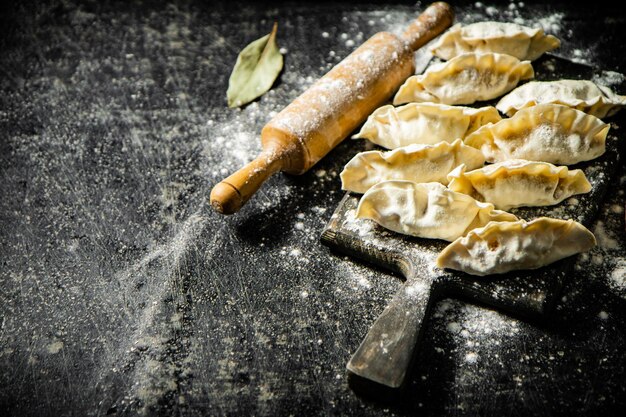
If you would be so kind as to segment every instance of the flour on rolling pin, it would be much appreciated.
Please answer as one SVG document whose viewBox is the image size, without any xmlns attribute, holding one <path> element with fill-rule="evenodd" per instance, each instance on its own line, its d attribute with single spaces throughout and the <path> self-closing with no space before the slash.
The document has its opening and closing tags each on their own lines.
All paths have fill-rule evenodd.
<svg viewBox="0 0 626 417">
<path fill-rule="evenodd" d="M 440 2 L 430 5 L 404 32 L 400 37 L 390 33 L 382 32 L 373 36 L 271 120 L 261 131 L 263 151 L 256 159 L 215 186 L 211 193 L 211 203 L 215 210 L 224 214 L 234 214 L 258 189 L 267 178 L 278 171 L 301 175 L 315 164 L 362 123 L 371 112 L 388 100 L 406 78 L 415 72 L 413 52 L 444 31 L 452 22 L 454 16 L 448 4 Z"/>
<path fill-rule="evenodd" d="M 302 95 L 292 103 L 289 112 L 283 111 L 268 123 L 277 127 L 301 136 L 307 135 L 308 131 L 317 129 L 323 125 L 324 120 L 334 118 L 338 115 L 330 113 L 336 108 L 338 103 L 347 102 L 352 99 L 363 100 L 367 89 L 365 83 L 370 82 L 385 74 L 388 67 L 399 64 L 398 45 L 382 45 L 382 49 L 376 44 L 369 43 L 362 46 L 358 52 L 347 57 L 343 62 L 345 72 L 355 74 L 354 78 L 346 78 L 339 76 L 332 78 L 329 74 L 314 84 L 307 92 L 306 96 Z M 390 55 L 393 59 L 389 60 L 380 59 Z M 398 42 L 396 37 L 390 40 Z"/>
<path fill-rule="evenodd" d="M 390 34 L 382 32 L 374 36 L 350 55 L 270 121 L 263 129 L 262 137 L 288 133 L 306 150 L 308 159 L 303 167 L 287 167 L 286 172 L 300 174 L 317 162 L 331 149 L 335 147 L 345 136 L 362 122 L 364 106 L 370 107 L 371 100 L 384 101 L 395 89 L 396 80 L 413 73 L 412 60 L 412 51 L 405 42 Z"/>
</svg>

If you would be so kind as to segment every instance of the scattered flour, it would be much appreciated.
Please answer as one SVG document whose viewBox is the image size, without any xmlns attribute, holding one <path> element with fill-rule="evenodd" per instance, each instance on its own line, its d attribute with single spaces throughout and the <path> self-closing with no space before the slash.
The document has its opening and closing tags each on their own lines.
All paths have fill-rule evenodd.
<svg viewBox="0 0 626 417">
<path fill-rule="evenodd" d="M 459 333 L 461 330 L 462 329 L 459 323 L 455 322 L 450 322 L 447 324 L 447 328 L 450 332 L 455 333 Z"/>
<path fill-rule="evenodd" d="M 479 357 L 477 353 L 473 352 L 468 352 L 465 356 L 465 362 L 469 364 L 474 364 L 478 362 Z"/>
<path fill-rule="evenodd" d="M 611 282 L 615 288 L 625 293 L 626 293 L 626 258 L 621 258 L 616 261 L 615 267 L 612 271 L 610 275 Z"/>
<path fill-rule="evenodd" d="M 597 222 L 593 230 L 593 232 L 600 246 L 605 249 L 619 249 L 620 245 L 618 241 L 614 238 L 612 234 L 606 230 L 605 225 L 603 221 L 597 221 Z"/>
<path fill-rule="evenodd" d="M 565 14 L 561 13 L 556 13 L 540 18 L 536 21 L 547 33 L 554 34 L 560 34 L 562 27 L 562 20 Z"/>
<path fill-rule="evenodd" d="M 56 354 L 60 352 L 62 350 L 64 345 L 62 341 L 55 341 L 47 346 L 46 349 L 49 354 Z"/>
<path fill-rule="evenodd" d="M 357 211 L 353 210 L 348 213 L 348 215 L 343 225 L 347 230 L 356 232 L 361 237 L 365 236 L 371 233 L 377 226 L 373 221 L 365 219 L 360 219 L 356 217 L 356 212 Z"/>
<path fill-rule="evenodd" d="M 626 79 L 625 75 L 621 73 L 613 71 L 602 70 L 600 74 L 594 74 L 592 81 L 598 84 L 608 87 L 612 87 L 623 84 Z"/>
</svg>

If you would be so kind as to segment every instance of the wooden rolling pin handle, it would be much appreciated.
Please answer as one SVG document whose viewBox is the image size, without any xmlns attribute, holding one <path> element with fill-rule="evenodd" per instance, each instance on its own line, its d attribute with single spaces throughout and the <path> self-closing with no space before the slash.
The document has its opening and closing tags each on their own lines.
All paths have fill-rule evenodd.
<svg viewBox="0 0 626 417">
<path fill-rule="evenodd" d="M 293 168 L 302 165 L 301 156 L 306 153 L 301 144 L 296 140 L 290 140 L 290 138 L 270 133 L 263 138 L 263 145 L 262 152 L 252 161 L 213 187 L 210 196 L 211 205 L 216 211 L 222 214 L 234 214 L 242 207 L 271 175 L 282 170 L 293 171 Z"/>
<path fill-rule="evenodd" d="M 236 172 L 213 187 L 211 192 L 210 199 L 212 207 L 218 212 L 222 214 L 233 214 L 237 212 L 260 187 L 265 181 L 268 178 L 283 167 L 285 154 L 271 150 L 264 150 L 258 157 Z"/>
<path fill-rule="evenodd" d="M 416 19 L 411 23 L 403 33 L 402 37 L 409 45 L 412 50 L 417 50 L 442 32 L 451 25 L 454 19 L 454 13 L 450 5 L 444 2 L 437 2 L 432 4 Z"/>
</svg>

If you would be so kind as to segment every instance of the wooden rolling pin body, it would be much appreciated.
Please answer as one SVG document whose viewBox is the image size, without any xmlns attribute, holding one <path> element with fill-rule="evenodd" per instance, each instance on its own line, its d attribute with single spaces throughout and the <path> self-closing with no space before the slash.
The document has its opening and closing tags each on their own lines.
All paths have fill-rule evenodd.
<svg viewBox="0 0 626 417">
<path fill-rule="evenodd" d="M 211 193 L 211 203 L 215 210 L 224 214 L 231 214 L 239 210 L 269 176 L 278 171 L 283 171 L 292 174 L 303 174 L 361 124 L 378 107 L 385 103 L 403 82 L 414 73 L 414 51 L 442 32 L 452 23 L 453 15 L 449 5 L 439 2 L 430 6 L 407 29 L 401 38 L 386 32 L 377 33 L 336 66 L 270 121 L 261 132 L 263 151 L 256 159 L 215 186 Z"/>
</svg>

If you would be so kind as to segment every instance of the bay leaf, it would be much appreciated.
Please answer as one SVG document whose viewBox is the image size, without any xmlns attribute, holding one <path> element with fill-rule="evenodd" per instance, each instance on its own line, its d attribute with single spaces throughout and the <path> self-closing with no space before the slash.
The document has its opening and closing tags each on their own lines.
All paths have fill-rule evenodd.
<svg viewBox="0 0 626 417">
<path fill-rule="evenodd" d="M 229 86 L 227 91 L 228 107 L 239 107 L 252 101 L 262 95 L 270 89 L 283 67 L 283 57 L 278 48 L 276 43 L 277 23 L 274 23 L 271 33 L 248 44 L 239 54 L 229 80 Z"/>
</svg>

